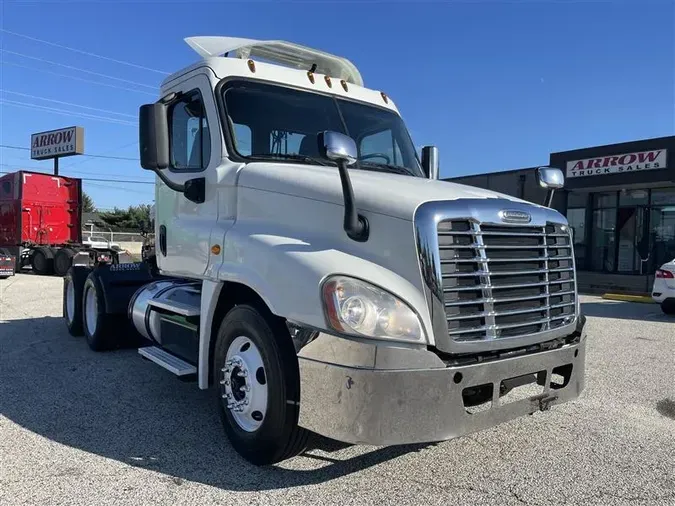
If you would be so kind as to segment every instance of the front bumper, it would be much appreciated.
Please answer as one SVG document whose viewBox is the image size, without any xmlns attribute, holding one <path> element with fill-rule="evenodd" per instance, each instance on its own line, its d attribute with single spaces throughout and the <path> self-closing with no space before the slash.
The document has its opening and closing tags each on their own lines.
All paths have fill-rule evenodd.
<svg viewBox="0 0 675 506">
<path fill-rule="evenodd" d="M 298 353 L 300 371 L 301 389 L 299 424 L 307 429 L 340 441 L 359 444 L 386 445 L 442 441 L 489 428 L 504 422 L 577 398 L 584 389 L 586 337 L 582 327 L 578 342 L 552 350 L 468 365 L 447 367 L 433 352 L 423 350 L 359 343 L 322 334 Z M 501 406 L 500 389 L 502 381 L 538 373 L 543 385 L 539 394 Z M 470 414 L 463 399 L 463 390 L 492 384 L 492 402 L 490 409 Z M 562 385 L 552 383 L 552 376 L 562 371 L 568 372 Z"/>
</svg>

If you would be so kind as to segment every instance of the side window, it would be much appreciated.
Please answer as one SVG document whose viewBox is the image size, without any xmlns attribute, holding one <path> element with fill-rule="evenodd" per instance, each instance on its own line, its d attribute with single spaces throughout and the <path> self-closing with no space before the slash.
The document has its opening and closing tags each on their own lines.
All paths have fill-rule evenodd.
<svg viewBox="0 0 675 506">
<path fill-rule="evenodd" d="M 237 152 L 244 156 L 249 156 L 252 151 L 252 133 L 250 128 L 248 125 L 242 124 L 232 123 L 233 130 L 235 139 L 235 147 Z"/>
<path fill-rule="evenodd" d="M 204 170 L 208 165 L 210 159 L 211 149 L 209 129 L 203 102 L 199 92 L 194 92 L 185 96 L 179 101 L 172 105 L 170 112 L 170 134 L 172 167 L 177 170 L 192 171 Z"/>
<path fill-rule="evenodd" d="M 360 159 L 371 161 L 378 163 L 386 163 L 396 165 L 403 165 L 402 155 L 400 149 L 395 141 L 393 134 L 391 130 L 385 130 L 369 135 L 362 138 L 360 144 Z"/>
<path fill-rule="evenodd" d="M 306 135 L 300 133 L 283 131 L 281 130 L 272 130 L 270 134 L 270 141 L 269 152 L 273 154 L 299 154 L 301 151 L 302 142 Z M 308 155 L 314 155 L 311 153 L 302 153 Z"/>
</svg>

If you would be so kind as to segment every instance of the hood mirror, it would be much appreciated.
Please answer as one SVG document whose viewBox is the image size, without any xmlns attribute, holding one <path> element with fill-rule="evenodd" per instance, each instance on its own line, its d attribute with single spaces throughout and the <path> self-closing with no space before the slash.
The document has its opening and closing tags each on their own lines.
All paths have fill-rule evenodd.
<svg viewBox="0 0 675 506">
<path fill-rule="evenodd" d="M 358 153 L 355 141 L 347 135 L 333 131 L 325 131 L 319 133 L 317 137 L 319 152 L 323 157 L 336 163 L 339 171 L 344 201 L 344 220 L 343 227 L 348 237 L 357 242 L 364 242 L 368 240 L 369 234 L 369 226 L 367 218 L 357 212 L 351 180 L 347 168 L 358 160 Z"/>
<path fill-rule="evenodd" d="M 358 158 L 356 142 L 350 137 L 341 133 L 333 131 L 327 131 L 320 134 L 319 144 L 320 154 L 329 160 L 336 162 L 342 162 L 349 166 L 354 164 Z"/>
</svg>

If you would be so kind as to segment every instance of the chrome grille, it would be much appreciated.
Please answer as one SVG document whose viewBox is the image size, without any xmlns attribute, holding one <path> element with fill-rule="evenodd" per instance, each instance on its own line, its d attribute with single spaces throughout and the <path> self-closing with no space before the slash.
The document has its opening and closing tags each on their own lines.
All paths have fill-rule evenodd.
<svg viewBox="0 0 675 506">
<path fill-rule="evenodd" d="M 570 237 L 565 225 L 551 223 L 540 227 L 493 225 L 482 224 L 471 220 L 445 220 L 439 222 L 437 227 L 443 298 L 449 336 L 453 341 L 462 342 L 479 341 L 528 336 L 567 325 L 574 320 L 576 307 L 574 269 Z"/>
</svg>

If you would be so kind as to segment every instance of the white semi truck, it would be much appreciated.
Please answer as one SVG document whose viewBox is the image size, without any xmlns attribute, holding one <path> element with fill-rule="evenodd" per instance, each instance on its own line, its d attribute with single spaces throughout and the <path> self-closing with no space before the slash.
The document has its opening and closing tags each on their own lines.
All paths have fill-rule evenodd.
<svg viewBox="0 0 675 506">
<path fill-rule="evenodd" d="M 382 445 L 442 441 L 470 433 L 577 398 L 585 386 L 585 319 L 580 312 L 570 231 L 564 216 L 548 207 L 553 190 L 563 185 L 561 170 L 538 168 L 538 182 L 550 192 L 546 207 L 487 191 L 438 180 L 438 150 L 427 146 L 419 156 L 390 96 L 364 87 L 360 72 L 346 59 L 292 43 L 218 37 L 194 37 L 185 40 L 203 59 L 164 80 L 158 102 L 140 107 L 140 165 L 156 173 L 155 262 L 73 267 L 64 280 L 64 316 L 71 335 L 85 335 L 92 350 L 107 350 L 129 344 L 129 336 L 141 335 L 139 354 L 184 379 L 193 379 L 200 389 L 212 389 L 229 441 L 243 457 L 259 465 L 278 462 L 302 452 L 312 432 L 347 443 Z M 525 387 L 535 389 L 520 400 L 505 402 Z"/>
</svg>

